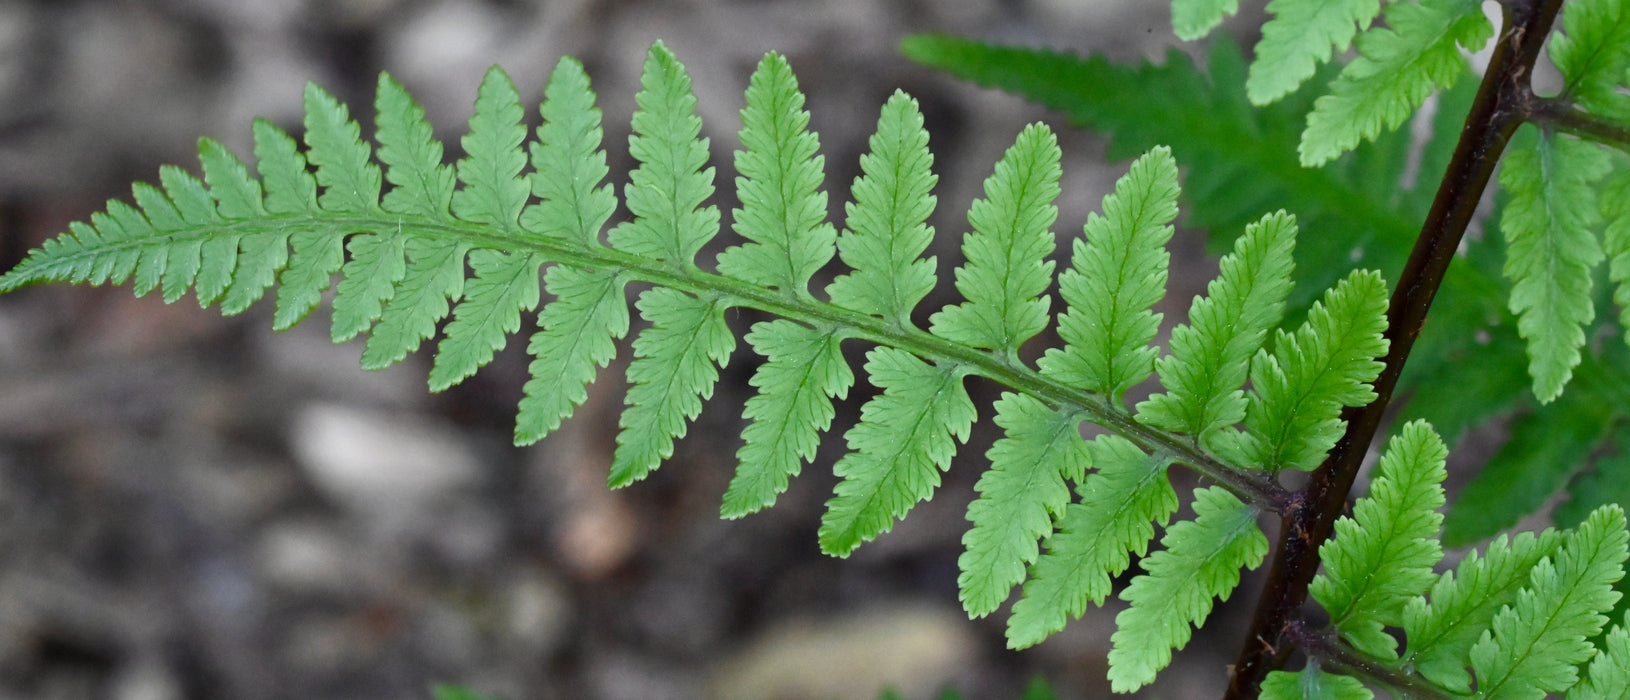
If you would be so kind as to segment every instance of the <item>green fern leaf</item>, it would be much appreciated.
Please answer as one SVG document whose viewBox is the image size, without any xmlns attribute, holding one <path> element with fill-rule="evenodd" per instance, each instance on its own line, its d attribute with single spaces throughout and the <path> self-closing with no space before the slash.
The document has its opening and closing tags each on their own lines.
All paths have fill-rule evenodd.
<svg viewBox="0 0 1630 700">
<path fill-rule="evenodd" d="M 616 342 L 628 333 L 630 321 L 624 290 L 625 281 L 616 270 L 587 271 L 567 266 L 556 266 L 547 273 L 544 284 L 556 299 L 543 307 L 538 320 L 541 329 L 529 340 L 528 351 L 534 358 L 519 407 L 515 438 L 517 444 L 531 444 L 553 432 L 587 397 L 587 385 L 596 377 L 596 367 L 606 367 L 617 354 Z M 505 260 L 520 274 L 536 276 L 536 263 L 528 265 L 522 260 Z M 533 295 L 529 303 L 536 305 L 536 281 L 527 290 Z M 686 418 L 695 416 L 700 405 L 687 409 Z"/>
<path fill-rule="evenodd" d="M 1371 700 L 1375 695 L 1357 679 L 1349 676 L 1324 672 L 1318 664 L 1311 661 L 1300 672 L 1272 671 L 1262 682 L 1260 696 L 1262 700 Z"/>
<path fill-rule="evenodd" d="M 673 453 L 673 441 L 686 433 L 686 423 L 700 414 L 702 400 L 710 396 L 721 366 L 727 361 L 735 345 L 735 336 L 725 322 L 723 300 L 698 298 L 666 288 L 655 288 L 642 293 L 636 305 L 642 317 L 653 323 L 634 340 L 634 359 L 627 371 L 630 387 L 608 482 L 611 487 L 619 488 L 644 478 Z"/>
<path fill-rule="evenodd" d="M 216 217 L 213 202 L 204 191 L 201 183 L 174 166 L 166 166 L 161 169 L 161 180 L 165 189 L 161 191 L 144 184 L 137 184 L 133 189 L 145 216 L 157 235 L 168 235 L 182 233 L 193 227 L 210 223 Z M 166 303 L 172 303 L 182 297 L 193 284 L 202 265 L 202 239 L 195 239 L 172 244 L 163 254 L 161 285 L 162 295 Z M 191 197 L 195 195 L 202 198 L 202 203 Z M 231 265 L 232 257 L 227 256 L 226 263 Z M 191 199 L 191 206 L 182 205 Z"/>
<path fill-rule="evenodd" d="M 881 346 L 870 351 L 865 369 L 872 383 L 883 390 L 863 407 L 860 422 L 845 435 L 850 451 L 833 468 L 840 480 L 820 524 L 819 539 L 823 552 L 845 557 L 860 545 L 891 529 L 894 522 L 918 502 L 929 498 L 940 483 L 939 471 L 947 468 L 956 448 L 953 439 L 965 442 L 977 413 L 962 383 L 969 370 L 955 365 L 933 366 L 903 351 Z"/>
<path fill-rule="evenodd" d="M 1549 692 L 1566 690 L 1578 682 L 1578 667 L 1595 653 L 1588 640 L 1600 632 L 1608 619 L 1602 613 L 1611 609 L 1620 595 L 1612 587 L 1623 575 L 1628 539 L 1624 514 L 1615 504 L 1599 509 L 1569 536 L 1553 560 L 1543 560 L 1532 569 L 1529 585 L 1519 592 L 1512 606 L 1503 609 L 1494 617 L 1491 627 L 1471 650 L 1471 664 L 1478 679 L 1478 697 L 1520 700 L 1543 697 Z"/>
<path fill-rule="evenodd" d="M 1103 216 L 1089 214 L 1081 239 L 1075 240 L 1071 268 L 1059 276 L 1060 293 L 1070 309 L 1058 319 L 1058 332 L 1066 347 L 1049 350 L 1038 363 L 1043 373 L 1061 382 L 1108 395 L 1117 405 L 1125 391 L 1153 373 L 1157 350 L 1149 345 L 1158 331 L 1162 315 L 1149 311 L 1165 294 L 1169 257 L 1164 247 L 1174 231 L 1171 225 L 1177 214 L 1178 181 L 1177 166 L 1168 148 L 1160 147 L 1137 159 L 1102 203 Z"/>
<path fill-rule="evenodd" d="M 1615 159 L 1613 171 L 1602 185 L 1600 199 L 1603 209 L 1602 216 L 1606 223 L 1603 238 L 1605 254 L 1610 259 L 1609 277 L 1614 286 L 1614 301 L 1620 308 L 1619 322 L 1625 341 L 1630 344 L 1630 165 L 1621 157 Z"/>
<path fill-rule="evenodd" d="M 1156 361 L 1162 384 L 1169 391 L 1152 396 L 1137 406 L 1137 419 L 1145 424 L 1194 436 L 1201 444 L 1209 446 L 1215 434 L 1245 419 L 1247 403 L 1242 387 L 1246 379 L 1251 355 L 1262 345 L 1268 330 L 1278 325 L 1291 284 L 1292 252 L 1295 246 L 1297 228 L 1295 218 L 1281 211 L 1250 225 L 1235 243 L 1234 250 L 1220 261 L 1220 275 L 1209 284 L 1207 297 L 1195 299 L 1190 308 L 1188 323 L 1173 329 L 1169 354 Z"/>
<path fill-rule="evenodd" d="M 1467 672 L 1470 650 L 1499 611 L 1516 599 L 1517 593 L 1528 581 L 1529 573 L 1537 563 L 1555 553 L 1563 539 L 1556 530 L 1548 529 L 1537 536 L 1530 532 L 1519 533 L 1512 538 L 1502 535 L 1491 542 L 1482 556 L 1473 550 L 1453 571 L 1441 575 L 1431 589 L 1430 598 L 1412 598 L 1405 604 L 1402 620 L 1408 646 L 1400 662 L 1415 668 L 1422 676 L 1446 688 L 1462 693 L 1469 692 L 1471 678 Z"/>
<path fill-rule="evenodd" d="M 1309 166 L 1321 165 L 1385 130 L 1395 128 L 1418 109 L 1432 91 L 1452 85 L 1467 73 L 1462 47 L 1473 52 L 1485 45 L 1494 30 L 1476 0 L 1424 0 L 1388 5 L 1385 13 L 1386 27 L 1372 27 L 1356 39 L 1359 56 L 1349 63 L 1331 86 L 1329 94 L 1316 100 L 1299 148 L 1302 164 Z"/>
<path fill-rule="evenodd" d="M 959 557 L 959 586 L 964 609 L 975 618 L 994 612 L 1025 577 L 1025 567 L 1037 560 L 1039 539 L 1052 532 L 1054 517 L 1062 517 L 1071 496 L 1064 480 L 1081 481 L 1091 460 L 1088 444 L 1079 435 L 1080 416 L 1075 412 L 1056 410 L 1031 397 L 1007 392 L 996 403 L 996 422 L 1006 432 L 989 450 L 990 467 L 980 478 L 976 487 L 979 497 L 970 504 L 967 518 L 973 525 L 961 539 L 967 550 Z"/>
<path fill-rule="evenodd" d="M 1015 603 L 1007 629 L 1008 647 L 1017 649 L 1031 646 L 1063 628 L 1068 619 L 1080 617 L 1089 602 L 1100 605 L 1111 590 L 1111 576 L 1119 575 L 1129 564 L 1129 553 L 1144 554 L 1157 524 L 1163 525 L 1180 504 L 1165 473 L 1171 459 L 1150 455 L 1122 437 L 1104 434 L 1088 444 L 1095 471 L 1079 482 L 1080 502 L 1068 504 L 1056 531 L 1047 540 L 1047 551 L 1037 559 L 1030 578 L 1023 585 L 1023 598 Z"/>
<path fill-rule="evenodd" d="M 1396 640 L 1382 628 L 1401 625 L 1402 609 L 1408 597 L 1422 594 L 1435 580 L 1432 568 L 1443 556 L 1436 537 L 1441 526 L 1447 448 L 1429 426 L 1418 421 L 1405 425 L 1386 450 L 1368 496 L 1355 503 L 1354 516 L 1337 519 L 1334 536 L 1319 548 L 1324 571 L 1313 580 L 1309 592 L 1330 614 L 1333 626 L 1359 650 L 1382 659 L 1396 656 Z"/>
<path fill-rule="evenodd" d="M 1571 377 L 1585 342 L 1584 326 L 1594 320 L 1591 274 L 1605 255 L 1592 231 L 1600 224 L 1600 212 L 1593 184 L 1607 173 L 1611 162 L 1597 145 L 1524 127 L 1508 149 L 1498 179 L 1509 197 L 1501 218 L 1501 227 L 1509 247 L 1504 273 L 1513 283 L 1509 305 L 1518 318 L 1518 332 L 1528 342 L 1529 370 L 1535 395 L 1544 404 L 1556 399 Z"/>
<path fill-rule="evenodd" d="M 1119 596 L 1131 606 L 1117 615 L 1109 658 L 1109 678 L 1114 692 L 1131 692 L 1153 681 L 1155 674 L 1170 663 L 1173 650 L 1185 646 L 1191 635 L 1191 625 L 1201 625 L 1212 609 L 1214 596 L 1226 598 L 1239 581 L 1241 569 L 1258 567 L 1268 550 L 1268 541 L 1256 524 L 1258 510 L 1241 502 L 1221 486 L 1196 489 L 1193 508 L 1197 518 L 1170 526 L 1160 542 L 1164 548 L 1151 554 L 1140 562 L 1147 574 L 1136 577 Z"/>
<path fill-rule="evenodd" d="M 246 166 L 220 143 L 204 137 L 199 143 L 200 158 L 210 195 L 214 197 L 216 210 L 225 219 L 249 219 L 266 216 L 262 190 L 258 182 L 251 177 Z M 267 261 L 281 265 L 282 259 L 269 261 L 250 252 L 251 242 L 269 234 L 253 234 L 223 236 L 204 241 L 205 258 L 222 257 L 223 263 L 200 270 L 196 287 L 200 307 L 220 302 L 227 313 L 228 295 L 238 277 L 255 277 L 264 281 L 256 297 L 275 279 L 275 268 L 261 270 Z M 285 238 L 271 233 L 281 243 Z M 286 245 L 280 248 L 286 257 Z"/>
<path fill-rule="evenodd" d="M 739 518 L 772 505 L 804 462 L 814 457 L 821 434 L 829 427 L 835 414 L 831 399 L 845 397 L 855 378 L 841 352 L 841 336 L 837 331 L 816 329 L 786 320 L 757 323 L 745 338 L 754 350 L 768 359 L 749 381 L 759 392 L 747 400 L 743 416 L 752 422 L 742 431 L 743 445 L 737 452 L 739 467 L 724 496 L 720 514 L 726 518 Z"/>
<path fill-rule="evenodd" d="M 540 111 L 544 121 L 538 128 L 538 140 L 530 149 L 535 173 L 532 178 L 532 192 L 541 200 L 521 211 L 521 224 L 526 230 L 586 246 L 598 245 L 601 230 L 616 208 L 617 199 L 610 185 L 604 183 L 608 173 L 605 153 L 602 149 L 602 116 L 588 77 L 581 63 L 570 57 L 562 57 L 552 71 Z M 520 165 L 506 161 L 497 182 L 507 184 L 519 171 Z M 525 202 L 525 194 L 521 193 L 518 200 Z"/>
<path fill-rule="evenodd" d="M 1345 423 L 1338 417 L 1342 407 L 1362 406 L 1376 398 L 1369 385 L 1383 368 L 1376 358 L 1385 354 L 1389 343 L 1381 336 L 1386 326 L 1387 289 L 1378 272 L 1356 271 L 1333 288 L 1308 311 L 1308 319 L 1294 334 L 1278 331 L 1273 355 L 1260 350 L 1253 359 L 1251 377 L 1254 388 L 1244 422 L 1247 432 L 1223 435 L 1227 455 L 1241 464 L 1274 471 L 1285 468 L 1315 469 L 1342 433 Z"/>
<path fill-rule="evenodd" d="M 1563 31 L 1554 33 L 1549 42 L 1549 56 L 1565 81 L 1560 99 L 1573 101 L 1591 111 L 1623 117 L 1630 111 L 1630 106 L 1618 87 L 1624 83 L 1626 70 L 1630 65 L 1630 12 L 1621 0 L 1576 0 L 1565 5 L 1561 20 Z"/>
<path fill-rule="evenodd" d="M 385 73 L 380 75 L 376 102 L 378 155 L 386 165 L 384 176 L 393 188 L 384 194 L 383 205 L 387 211 L 445 221 L 454 191 L 454 173 L 442 163 L 443 150 L 422 110 L 402 86 Z M 433 240 L 415 237 L 407 240 L 404 247 L 413 262 L 383 310 L 368 339 L 361 360 L 365 369 L 379 369 L 399 361 L 435 333 L 436 325 L 450 310 L 449 301 L 463 292 L 465 245 L 455 240 Z"/>
<path fill-rule="evenodd" d="M 956 286 L 967 302 L 937 311 L 930 319 L 932 334 L 975 347 L 997 350 L 1013 358 L 1020 344 L 1047 327 L 1049 300 L 1040 296 L 1052 283 L 1054 263 L 1043 259 L 1054 250 L 1055 238 L 1050 229 L 1058 214 L 1054 202 L 1059 195 L 1060 153 L 1054 134 L 1039 122 L 1026 127 L 996 165 L 994 173 L 984 182 L 984 198 L 974 201 L 967 216 L 973 231 L 962 240 L 966 263 L 956 270 Z"/>
<path fill-rule="evenodd" d="M 1264 105 L 1281 99 L 1314 75 L 1320 65 L 1330 60 L 1333 51 L 1338 54 L 1347 51 L 1355 35 L 1369 26 L 1381 9 L 1380 0 L 1271 0 L 1266 9 L 1272 17 L 1261 28 L 1262 37 L 1255 48 L 1255 56 L 1246 85 L 1248 97 L 1253 104 Z"/>
<path fill-rule="evenodd" d="M 932 172 L 932 156 L 928 148 L 928 136 L 916 101 L 898 90 L 883 105 L 876 130 L 869 143 L 870 151 L 859 159 L 863 173 L 851 186 L 853 201 L 846 205 L 846 230 L 837 241 L 840 259 L 854 271 L 837 277 L 826 290 L 834 304 L 892 320 L 901 328 L 911 327 L 911 310 L 935 287 L 935 258 L 920 258 L 934 236 L 934 229 L 924 223 L 934 210 L 936 198 L 930 193 L 938 178 Z"/>
<path fill-rule="evenodd" d="M 1172 0 L 1173 28 L 1178 37 L 1185 41 L 1193 41 L 1205 37 L 1226 17 L 1235 14 L 1238 10 L 1238 0 Z"/>
<path fill-rule="evenodd" d="M 1613 627 L 1598 645 L 1598 652 L 1589 665 L 1586 678 L 1568 692 L 1567 700 L 1595 700 L 1603 698 L 1630 697 L 1630 633 L 1625 630 L 1630 624 L 1630 614 L 1625 619 Z"/>
<path fill-rule="evenodd" d="M 784 57 L 772 52 L 764 57 L 752 76 L 741 115 L 743 125 L 738 137 L 746 150 L 736 151 L 737 193 L 744 206 L 734 211 L 734 230 L 750 242 L 725 250 L 718 258 L 719 273 L 804 298 L 812 298 L 808 289 L 809 278 L 833 257 L 836 232 L 825 220 L 826 196 L 819 188 L 824 180 L 824 159 L 817 154 L 819 143 L 815 134 L 807 130 L 809 115 L 791 69 Z"/>
<path fill-rule="evenodd" d="M 286 297 L 286 290 L 298 272 L 286 271 L 293 235 L 284 231 L 274 230 L 247 235 L 240 242 L 240 253 L 237 269 L 221 303 L 223 314 L 234 315 L 240 313 L 265 294 L 274 282 L 282 281 L 276 296 L 273 328 L 286 328 L 309 313 L 315 305 L 306 305 L 306 300 Z M 265 209 L 272 214 L 304 214 L 317 211 L 317 185 L 293 139 L 268 121 L 257 119 L 253 124 L 257 169 L 262 177 Z M 327 274 L 339 268 L 340 259 Z M 281 270 L 285 277 L 278 277 Z"/>
<path fill-rule="evenodd" d="M 664 260 L 674 266 L 694 269 L 696 252 L 719 231 L 718 208 L 700 204 L 713 194 L 713 168 L 704 168 L 708 158 L 708 140 L 699 136 L 702 123 L 696 112 L 697 101 L 691 89 L 691 80 L 675 56 L 659 40 L 648 52 L 641 78 L 642 88 L 635 97 L 639 108 L 633 116 L 634 135 L 630 137 L 630 151 L 640 164 L 630 175 L 630 184 L 625 191 L 626 205 L 636 218 L 613 229 L 608 236 L 613 247 L 631 254 Z"/>
</svg>

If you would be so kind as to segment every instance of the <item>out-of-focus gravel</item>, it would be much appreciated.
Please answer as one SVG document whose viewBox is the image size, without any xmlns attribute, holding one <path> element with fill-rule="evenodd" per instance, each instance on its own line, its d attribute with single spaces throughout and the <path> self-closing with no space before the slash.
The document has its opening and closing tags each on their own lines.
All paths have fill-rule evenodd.
<svg viewBox="0 0 1630 700">
<path fill-rule="evenodd" d="M 437 396 L 426 392 L 424 356 L 378 373 L 358 370 L 359 343 L 330 344 L 325 314 L 288 333 L 271 333 L 268 301 L 236 319 L 115 289 L 34 288 L 0 299 L 0 700 L 386 699 L 427 697 L 430 682 L 460 682 L 501 698 L 872 698 L 886 684 L 923 699 L 953 684 L 972 698 L 1014 697 L 1032 674 L 1045 674 L 1066 697 L 1100 697 L 1113 608 L 1093 612 L 1048 643 L 1019 654 L 1002 649 L 1002 615 L 969 623 L 956 602 L 956 561 L 966 505 L 992 433 L 982 425 L 935 497 L 894 531 L 843 562 L 819 555 L 814 535 L 842 435 L 867 391 L 857 386 L 816 462 L 771 511 L 731 523 L 717 519 L 718 501 L 731 474 L 753 355 L 738 348 L 714 397 L 659 473 L 631 489 L 609 493 L 604 485 L 622 393 L 626 349 L 570 424 L 539 445 L 516 449 L 508 437 L 527 361 L 520 339 L 467 384 Z M 172 162 L 192 167 L 195 139 L 208 134 L 247 154 L 254 116 L 297 129 L 308 79 L 349 101 L 366 125 L 377 72 L 388 69 L 422 101 L 453 157 L 482 72 L 500 63 L 534 105 L 550 68 L 563 53 L 583 59 L 601 96 L 614 181 L 631 165 L 625 145 L 642 56 L 661 37 L 691 68 L 721 185 L 730 183 L 741 92 L 756 60 L 771 48 L 788 56 L 800 76 L 827 161 L 835 219 L 883 99 L 901 87 L 923 102 L 937 155 L 941 278 L 949 280 L 965 212 L 992 164 L 1026 121 L 1045 120 L 1059 130 L 1066 158 L 1059 233 L 1076 232 L 1123 166 L 1099 164 L 1102 143 L 1036 106 L 910 65 L 894 49 L 903 35 L 926 30 L 1134 58 L 1159 56 L 1173 44 L 1165 2 L 1128 0 L 766 0 L 659 2 L 644 0 L 276 0 L 16 1 L 0 3 L 0 259 L 4 265 Z M 1208 697 L 1220 690 L 1242 612 L 1225 607 L 1202 636 L 1149 696 Z M 1211 274 L 1195 233 L 1177 240 L 1169 323 Z M 976 399 L 993 400 L 994 387 L 975 384 Z M 715 202 L 729 215 L 728 185 Z M 946 288 L 924 306 L 950 302 Z"/>
</svg>

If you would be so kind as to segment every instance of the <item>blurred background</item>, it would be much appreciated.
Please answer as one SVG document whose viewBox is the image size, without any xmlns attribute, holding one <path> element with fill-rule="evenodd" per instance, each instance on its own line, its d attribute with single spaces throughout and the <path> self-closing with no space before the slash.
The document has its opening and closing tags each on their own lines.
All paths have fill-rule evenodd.
<svg viewBox="0 0 1630 700">
<path fill-rule="evenodd" d="M 842 437 L 871 389 L 862 382 L 849 395 L 818 459 L 771 510 L 737 522 L 719 521 L 718 503 L 734 467 L 747 381 L 759 360 L 741 343 L 708 406 L 658 474 L 627 491 L 605 489 L 628 352 L 603 374 L 574 420 L 541 444 L 517 449 L 509 437 L 528 358 L 520 338 L 464 386 L 430 395 L 423 353 L 381 373 L 358 369 L 361 342 L 330 344 L 325 309 L 289 333 L 271 333 L 269 300 L 236 318 L 114 289 L 41 287 L 0 298 L 0 698 L 149 700 L 426 698 L 431 682 L 458 683 L 503 699 L 875 698 L 885 685 L 920 699 L 952 686 L 972 698 L 1016 697 L 1030 677 L 1045 676 L 1065 698 L 1106 696 L 1105 661 L 1116 605 L 1095 611 L 1037 649 L 1004 650 L 1005 613 L 970 623 L 957 604 L 957 564 L 965 512 L 991 439 L 989 384 L 970 384 L 984 419 L 935 498 L 847 561 L 820 555 L 815 535 Z M 1034 105 L 912 66 L 894 48 L 908 33 L 932 31 L 1130 59 L 1161 58 L 1173 45 L 1167 3 L 1144 0 L 762 0 L 657 2 L 653 0 L 0 0 L 0 267 L 9 268 L 27 251 L 174 162 L 196 172 L 195 139 L 208 134 L 248 157 L 252 117 L 298 130 L 304 83 L 314 81 L 350 103 L 369 134 L 376 74 L 387 69 L 421 100 L 453 160 L 483 71 L 499 63 L 534 106 L 550 69 L 564 53 L 584 61 L 600 95 L 614 184 L 626 180 L 628 120 L 645 48 L 661 37 L 692 70 L 721 188 L 715 200 L 729 222 L 737 114 L 752 66 L 769 49 L 787 54 L 801 81 L 826 160 L 834 222 L 884 99 L 901 87 L 922 101 L 940 176 L 937 249 L 942 281 L 949 281 L 968 205 L 995 161 L 1027 121 L 1047 121 L 1059 132 L 1066 160 L 1058 233 L 1074 235 L 1125 164 L 1101 164 L 1101 142 Z M 1144 698 L 1214 697 L 1221 691 L 1245 611 L 1225 608 Z M 1214 270 L 1197 232 L 1178 232 L 1166 322 L 1175 323 Z M 947 283 L 923 308 L 956 302 Z M 726 231 L 702 260 L 735 239 Z M 1255 8 L 1230 26 L 1251 27 Z"/>
</svg>

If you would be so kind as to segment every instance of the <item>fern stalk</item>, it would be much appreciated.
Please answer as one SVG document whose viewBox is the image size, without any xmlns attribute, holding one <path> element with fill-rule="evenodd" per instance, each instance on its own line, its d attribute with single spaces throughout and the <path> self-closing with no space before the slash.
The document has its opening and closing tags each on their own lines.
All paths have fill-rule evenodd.
<svg viewBox="0 0 1630 700">
<path fill-rule="evenodd" d="M 1523 105 L 1533 98 L 1529 77 L 1560 10 L 1563 0 L 1502 2 L 1504 18 L 1495 49 L 1453 155 L 1408 261 L 1398 277 L 1387 315 L 1389 347 L 1382 372 L 1372 386 L 1378 397 L 1367 405 L 1342 412 L 1347 430 L 1305 487 L 1281 513 L 1282 523 L 1271 569 L 1237 660 L 1225 700 L 1255 699 L 1268 672 L 1282 666 L 1297 640 L 1286 638 L 1297 609 L 1306 601 L 1309 586 L 1319 568 L 1319 546 L 1328 538 L 1345 507 L 1359 468 L 1379 429 L 1405 363 L 1421 331 L 1430 306 L 1506 146 L 1524 117 Z"/>
</svg>

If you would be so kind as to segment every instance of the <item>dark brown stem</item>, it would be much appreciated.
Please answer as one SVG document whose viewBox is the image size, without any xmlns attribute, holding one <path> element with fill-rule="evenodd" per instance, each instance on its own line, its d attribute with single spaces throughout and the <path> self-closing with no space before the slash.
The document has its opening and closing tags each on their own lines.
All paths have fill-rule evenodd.
<svg viewBox="0 0 1630 700">
<path fill-rule="evenodd" d="M 1572 104 L 1558 99 L 1534 98 L 1528 108 L 1527 114 L 1530 121 L 1630 152 L 1630 125 L 1604 119 L 1580 110 Z"/>
<path fill-rule="evenodd" d="M 1316 660 L 1320 666 L 1334 669 L 1355 677 L 1371 681 L 1402 693 L 1402 697 L 1417 698 L 1423 700 L 1460 700 L 1459 696 L 1454 695 L 1418 676 L 1401 673 L 1381 661 L 1342 644 L 1327 632 L 1312 629 L 1299 619 L 1288 623 L 1283 639 L 1298 648 L 1311 659 Z"/>
<path fill-rule="evenodd" d="M 1284 637 L 1288 625 L 1307 598 L 1308 587 L 1319 566 L 1318 549 L 1347 505 L 1348 495 L 1364 457 L 1376 435 L 1405 362 L 1421 330 L 1433 300 L 1506 145 L 1527 112 L 1522 108 L 1533 100 L 1529 82 L 1533 67 L 1563 0 L 1509 0 L 1502 4 L 1505 18 L 1496 48 L 1463 128 L 1460 139 L 1413 250 L 1398 279 L 1389 307 L 1386 336 L 1390 343 L 1383 370 L 1374 385 L 1378 398 L 1368 406 L 1343 412 L 1348 428 L 1329 456 L 1283 512 L 1275 556 L 1224 700 L 1249 700 L 1258 697 L 1262 678 L 1285 661 L 1291 646 Z"/>
</svg>

